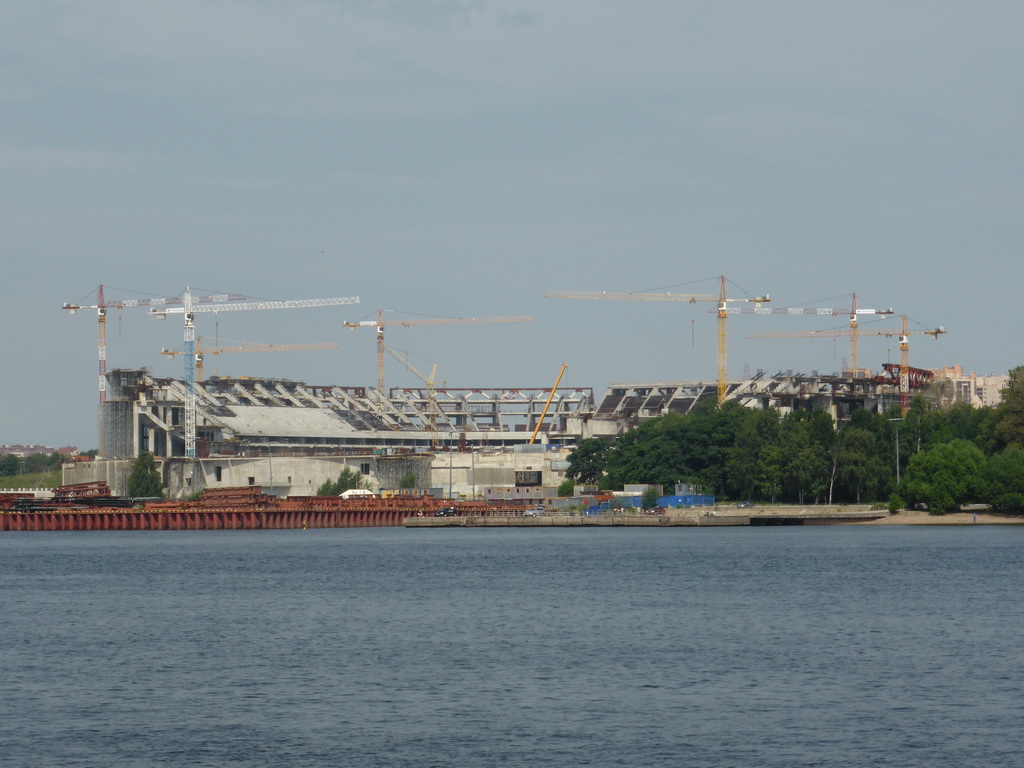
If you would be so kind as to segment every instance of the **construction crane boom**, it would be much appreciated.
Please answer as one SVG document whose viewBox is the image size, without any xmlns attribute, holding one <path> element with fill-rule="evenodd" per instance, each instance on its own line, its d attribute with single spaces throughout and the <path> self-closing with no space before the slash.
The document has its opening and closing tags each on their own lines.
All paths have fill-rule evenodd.
<svg viewBox="0 0 1024 768">
<path fill-rule="evenodd" d="M 857 327 L 820 331 L 749 333 L 746 338 L 837 338 L 851 336 L 880 336 L 889 337 L 898 336 L 901 356 L 900 369 L 900 390 L 901 410 L 904 416 L 909 408 L 909 335 L 928 335 L 935 339 L 947 332 L 943 326 L 919 331 L 908 331 L 908 316 L 903 313 L 901 330 L 887 329 L 866 329 Z"/>
<path fill-rule="evenodd" d="M 75 315 L 79 309 L 96 309 L 98 320 L 98 384 L 99 400 L 101 404 L 106 401 L 106 314 L 108 309 L 117 309 L 143 307 L 151 308 L 183 305 L 183 297 L 163 298 L 127 299 L 106 300 L 104 287 L 101 283 L 96 290 L 97 304 L 83 305 L 65 302 L 61 307 Z M 196 303 L 225 302 L 243 300 L 247 297 L 236 294 L 221 294 L 217 295 L 192 297 L 192 301 Z"/>
<path fill-rule="evenodd" d="M 559 292 L 546 294 L 547 298 L 599 299 L 657 301 L 680 301 L 692 303 L 709 301 L 717 303 L 718 334 L 717 397 L 719 405 L 724 401 L 728 390 L 727 367 L 727 320 L 730 302 L 745 302 L 754 304 L 755 308 L 771 300 L 768 295 L 750 298 L 736 299 L 726 298 L 726 279 L 724 275 L 720 277 L 720 290 L 717 296 L 710 294 L 686 294 L 641 292 L 633 293 L 598 292 Z"/>
<path fill-rule="evenodd" d="M 804 337 L 827 338 L 847 338 L 854 334 L 864 336 L 895 336 L 901 333 L 899 329 L 868 329 L 860 328 L 856 329 L 844 328 L 819 331 L 793 331 L 759 332 L 748 334 L 744 337 L 749 339 L 760 338 L 799 338 Z"/>
<path fill-rule="evenodd" d="M 196 456 L 196 446 L 195 337 L 194 313 L 216 313 L 240 310 L 265 310 L 335 306 L 359 303 L 359 297 L 273 301 L 242 301 L 238 303 L 217 303 L 218 297 L 192 297 L 190 288 L 186 288 L 181 300 L 181 306 L 157 307 L 150 308 L 150 314 L 162 319 L 168 314 L 182 314 L 184 318 L 184 340 L 186 399 L 185 406 L 185 457 L 193 460 Z M 230 301 L 234 300 L 225 296 Z"/>
<path fill-rule="evenodd" d="M 858 327 L 858 317 L 864 315 L 894 315 L 893 308 L 881 309 L 859 308 L 857 302 L 857 294 L 853 292 L 851 305 L 850 309 L 842 308 L 810 308 L 804 307 L 772 308 L 730 307 L 726 310 L 731 313 L 736 312 L 758 314 L 791 315 L 849 315 L 850 323 L 849 327 L 855 331 Z M 859 359 L 858 333 L 849 333 L 851 368 L 855 373 L 858 369 Z"/>
<path fill-rule="evenodd" d="M 533 444 L 540 430 L 549 408 L 557 390 L 558 385 L 564 373 L 567 368 L 567 364 L 562 364 L 561 368 L 547 399 L 544 407 L 529 441 L 528 446 Z"/>
<path fill-rule="evenodd" d="M 207 348 L 202 348 L 202 337 L 197 337 L 195 353 L 196 382 L 203 382 L 203 371 L 204 355 L 211 354 L 258 352 L 299 351 L 334 349 L 339 348 L 340 344 L 327 342 L 294 344 L 247 344 Z M 160 350 L 162 354 L 172 357 L 183 353 L 183 350 L 165 349 Z"/>
<path fill-rule="evenodd" d="M 692 303 L 704 301 L 718 301 L 720 297 L 710 294 L 687 294 L 665 293 L 633 292 L 586 292 L 565 291 L 546 294 L 546 298 L 601 299 L 657 301 L 686 301 Z"/>
<path fill-rule="evenodd" d="M 364 327 L 376 328 L 377 354 L 377 388 L 383 394 L 385 390 L 384 365 L 385 343 L 385 328 L 398 326 L 402 327 L 475 324 L 517 322 L 527 322 L 532 321 L 533 317 L 527 316 L 487 317 L 479 318 L 456 318 L 440 317 L 387 321 L 383 319 L 383 309 L 378 309 L 376 320 L 366 320 L 342 323 L 342 326 L 353 330 Z"/>
<path fill-rule="evenodd" d="M 429 432 L 437 432 L 439 410 L 436 400 L 435 381 L 438 366 L 435 362 L 429 377 L 421 373 L 405 358 L 389 346 L 385 345 L 385 350 L 406 367 L 411 372 L 425 383 L 427 389 L 428 403 L 428 415 L 426 427 Z M 437 440 L 432 437 L 432 447 L 436 447 Z"/>
</svg>

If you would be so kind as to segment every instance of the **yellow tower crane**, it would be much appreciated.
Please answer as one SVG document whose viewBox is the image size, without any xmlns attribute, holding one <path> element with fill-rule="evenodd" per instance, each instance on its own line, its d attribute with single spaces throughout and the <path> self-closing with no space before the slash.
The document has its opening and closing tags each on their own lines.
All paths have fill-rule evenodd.
<svg viewBox="0 0 1024 768">
<path fill-rule="evenodd" d="M 602 292 L 561 292 L 545 294 L 549 298 L 600 299 L 654 301 L 681 301 L 690 303 L 705 302 L 717 302 L 718 332 L 717 398 L 719 405 L 724 401 L 728 390 L 727 365 L 727 319 L 729 311 L 728 304 L 732 302 L 750 302 L 757 308 L 763 303 L 771 302 L 768 295 L 753 298 L 731 299 L 726 297 L 726 279 L 724 275 L 720 277 L 720 290 L 718 295 L 702 294 L 648 293 L 644 292 L 628 293 Z"/>
<path fill-rule="evenodd" d="M 746 338 L 843 338 L 853 336 L 871 336 L 898 337 L 900 352 L 900 372 L 899 385 L 902 415 L 906 414 L 909 407 L 909 335 L 928 335 L 935 339 L 946 332 L 944 326 L 918 331 L 908 331 L 908 315 L 902 314 L 902 330 L 855 327 L 821 331 L 791 332 L 772 332 L 747 334 Z"/>
<path fill-rule="evenodd" d="M 856 293 L 852 293 L 852 303 L 850 308 L 777 307 L 769 308 L 731 307 L 727 310 L 730 314 L 737 312 L 751 314 L 797 315 L 824 315 L 837 316 L 849 314 L 850 323 L 849 328 L 851 332 L 847 334 L 850 338 L 850 354 L 851 368 L 855 376 L 858 369 L 858 339 L 861 334 L 857 333 L 858 326 L 858 318 L 864 315 L 893 315 L 893 309 L 871 309 L 858 307 Z"/>
<path fill-rule="evenodd" d="M 204 354 L 215 354 L 257 352 L 300 351 L 334 349 L 339 348 L 340 344 L 327 342 L 317 343 L 287 344 L 241 344 L 234 346 L 213 347 L 204 349 L 202 345 L 202 337 L 196 338 L 195 364 L 196 382 L 203 382 L 203 374 Z M 161 349 L 161 354 L 173 357 L 184 352 L 183 350 L 169 349 Z"/>
<path fill-rule="evenodd" d="M 383 317 L 384 309 L 379 309 L 377 313 L 377 319 L 342 323 L 343 327 L 353 330 L 363 327 L 369 327 L 376 328 L 377 354 L 377 388 L 383 394 L 385 390 L 384 365 L 384 357 L 386 349 L 385 338 L 385 328 L 397 326 L 402 327 L 474 324 L 516 322 L 528 322 L 533 320 L 531 316 L 520 316 L 469 318 L 430 317 L 405 320 L 385 321 Z"/>
</svg>

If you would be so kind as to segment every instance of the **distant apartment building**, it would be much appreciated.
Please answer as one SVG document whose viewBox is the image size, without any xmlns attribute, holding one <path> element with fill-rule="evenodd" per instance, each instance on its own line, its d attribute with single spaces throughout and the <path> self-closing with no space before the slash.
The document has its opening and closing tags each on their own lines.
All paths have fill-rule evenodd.
<svg viewBox="0 0 1024 768">
<path fill-rule="evenodd" d="M 0 446 L 0 457 L 11 455 L 22 457 L 38 454 L 43 454 L 48 455 L 58 452 L 66 456 L 71 456 L 78 453 L 77 447 L 71 446 L 62 447 L 57 449 L 47 446 L 37 445 L 4 444 Z"/>
<path fill-rule="evenodd" d="M 996 375 L 979 375 L 973 371 L 965 374 L 960 364 L 932 370 L 937 381 L 948 380 L 952 386 L 952 391 L 949 396 L 953 402 L 963 402 L 975 407 L 994 406 L 1001 402 L 1001 390 L 1008 386 L 1008 374 Z"/>
</svg>

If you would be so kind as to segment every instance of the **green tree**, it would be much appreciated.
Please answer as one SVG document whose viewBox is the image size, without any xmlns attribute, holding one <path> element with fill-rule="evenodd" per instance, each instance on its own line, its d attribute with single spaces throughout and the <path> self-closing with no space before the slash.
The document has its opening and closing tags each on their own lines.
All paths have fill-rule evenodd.
<svg viewBox="0 0 1024 768">
<path fill-rule="evenodd" d="M 641 497 L 641 503 L 644 510 L 649 510 L 657 506 L 659 497 L 658 490 L 653 486 L 647 486 L 644 491 Z"/>
<path fill-rule="evenodd" d="M 609 447 L 605 466 L 609 486 L 621 488 L 626 484 L 654 483 L 669 486 L 684 478 L 692 479 L 712 493 L 721 493 L 726 486 L 725 463 L 741 426 L 754 413 L 735 403 L 726 403 L 720 408 L 710 401 L 697 406 L 694 411 L 684 415 L 672 413 L 646 422 L 620 437 Z"/>
<path fill-rule="evenodd" d="M 23 461 L 23 467 L 22 471 L 27 474 L 36 474 L 48 471 L 51 467 L 51 460 L 48 454 L 37 453 L 28 455 Z"/>
<path fill-rule="evenodd" d="M 152 452 L 142 450 L 134 462 L 126 483 L 127 495 L 134 498 L 149 498 L 162 496 L 162 483 L 160 474 L 156 467 Z"/>
<path fill-rule="evenodd" d="M 0 476 L 12 476 L 21 474 L 22 463 L 19 456 L 12 454 L 6 454 L 0 461 Z"/>
<path fill-rule="evenodd" d="M 350 468 L 346 467 L 341 472 L 336 481 L 328 480 L 318 488 L 317 495 L 322 496 L 336 496 L 348 490 L 358 489 L 369 490 L 368 484 L 360 473 Z M 412 483 L 415 484 L 415 478 Z"/>
<path fill-rule="evenodd" d="M 899 490 L 899 494 L 911 507 L 926 503 L 931 514 L 942 514 L 958 508 L 965 503 L 979 500 L 984 492 L 986 461 L 985 456 L 977 446 L 967 440 L 953 440 L 912 456 L 908 466 L 907 475 Z"/>
<path fill-rule="evenodd" d="M 1012 445 L 1004 451 L 988 458 L 985 472 L 984 495 L 985 499 L 994 511 L 1019 514 L 1024 512 L 1024 450 Z"/>
<path fill-rule="evenodd" d="M 399 485 L 400 489 L 411 489 L 416 487 L 417 481 L 416 472 L 410 471 L 404 474 L 401 479 Z"/>
<path fill-rule="evenodd" d="M 778 411 L 772 410 L 753 411 L 741 424 L 735 440 L 727 453 L 725 468 L 726 489 L 738 491 L 737 496 L 744 498 L 758 498 L 774 500 L 781 488 L 782 476 L 782 455 L 779 449 L 780 427 Z"/>
<path fill-rule="evenodd" d="M 1024 447 L 1024 366 L 1018 366 L 1009 371 L 1007 386 L 1001 390 L 1002 401 L 992 409 L 981 428 L 982 434 L 979 439 L 991 454 L 1010 446 Z"/>
<path fill-rule="evenodd" d="M 829 466 L 826 449 L 815 439 L 811 421 L 800 412 L 796 411 L 786 416 L 782 421 L 780 460 L 782 490 L 787 500 L 804 504 L 807 496 L 817 501 L 822 497 L 827 487 Z"/>
<path fill-rule="evenodd" d="M 710 401 L 704 401 L 690 414 L 691 422 L 690 434 L 696 438 L 687 445 L 687 467 L 693 467 L 693 471 L 683 472 L 674 479 L 693 478 L 711 493 L 720 494 L 728 491 L 725 468 L 729 452 L 736 443 L 738 435 L 746 422 L 758 413 L 746 408 L 734 401 L 729 401 L 719 406 Z"/>
<path fill-rule="evenodd" d="M 921 451 L 927 450 L 936 445 L 948 442 L 955 437 L 947 414 L 936 407 L 919 394 L 911 397 L 909 411 L 903 415 L 900 425 L 901 447 L 903 453 L 908 456 Z M 887 418 L 900 418 L 899 412 L 895 408 L 887 414 Z"/>
<path fill-rule="evenodd" d="M 838 481 L 840 491 L 842 496 L 857 503 L 861 502 L 862 497 L 869 497 L 880 487 L 879 476 L 885 472 L 878 455 L 878 442 L 873 432 L 863 428 L 848 426 L 838 431 L 832 450 L 832 478 L 833 484 L 828 498 L 831 503 L 835 489 L 834 482 Z"/>
<path fill-rule="evenodd" d="M 577 480 L 582 484 L 597 484 L 604 474 L 609 447 L 609 443 L 605 440 L 600 438 L 587 438 L 580 441 L 576 448 L 569 456 L 569 466 L 566 472 L 566 477 L 571 480 Z"/>
<path fill-rule="evenodd" d="M 981 433 L 982 425 L 991 408 L 987 407 L 976 408 L 966 403 L 961 402 L 953 405 L 944 415 L 951 435 L 953 439 L 963 439 L 978 443 Z"/>
<path fill-rule="evenodd" d="M 575 490 L 575 481 L 571 478 L 567 478 L 558 485 L 557 493 L 559 497 L 572 497 Z"/>
</svg>

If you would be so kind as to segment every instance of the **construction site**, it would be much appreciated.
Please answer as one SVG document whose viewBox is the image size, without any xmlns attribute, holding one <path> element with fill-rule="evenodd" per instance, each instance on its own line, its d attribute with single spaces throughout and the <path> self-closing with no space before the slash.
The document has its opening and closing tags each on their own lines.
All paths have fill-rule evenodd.
<svg viewBox="0 0 1024 768">
<path fill-rule="evenodd" d="M 307 496 L 345 470 L 356 472 L 375 490 L 414 486 L 451 498 L 535 502 L 553 499 L 568 467 L 569 454 L 581 439 L 617 436 L 643 422 L 669 413 L 686 414 L 702 403 L 735 400 L 747 408 L 826 411 L 840 424 L 859 408 L 881 413 L 893 407 L 906 407 L 912 393 L 925 391 L 933 382 L 932 372 L 909 366 L 908 337 L 917 332 L 937 338 L 945 329 L 910 332 L 904 315 L 900 330 L 861 330 L 857 320 L 866 314 L 889 315 L 893 310 L 858 309 L 854 294 L 851 307 L 807 309 L 766 307 L 768 296 L 737 300 L 751 305 L 734 307 L 726 296 L 724 276 L 719 294 L 548 294 L 553 298 L 641 299 L 715 302 L 719 338 L 718 376 L 710 380 L 613 383 L 598 398 L 591 387 L 562 385 L 564 365 L 553 387 L 469 389 L 435 385 L 436 367 L 428 376 L 418 371 L 385 343 L 387 325 L 525 322 L 525 317 L 437 318 L 389 323 L 379 310 L 376 319 L 348 325 L 376 330 L 377 387 L 330 382 L 314 384 L 281 378 L 203 376 L 203 357 L 228 349 L 203 347 L 195 335 L 195 313 L 357 303 L 355 298 L 254 303 L 236 295 L 195 297 L 188 292 L 174 299 L 105 301 L 101 285 L 94 305 L 63 305 L 66 310 L 96 309 L 98 318 L 99 359 L 98 458 L 64 465 L 64 484 L 103 482 L 116 494 L 123 494 L 132 462 L 143 450 L 154 454 L 169 498 L 190 498 L 206 490 L 250 486 L 276 497 Z M 850 316 L 849 329 L 788 335 L 850 338 L 849 369 L 833 374 L 758 371 L 739 380 L 727 378 L 726 323 L 730 312 Z M 163 353 L 185 357 L 183 378 L 154 377 L 146 366 L 106 370 L 105 327 L 108 308 L 146 307 L 151 314 L 181 314 L 185 321 L 183 349 Z M 898 335 L 902 360 L 875 374 L 859 367 L 857 341 L 861 335 Z M 423 382 L 419 387 L 387 387 L 383 360 L 390 353 Z M 259 347 L 234 347 L 229 351 L 259 351 Z"/>
</svg>

